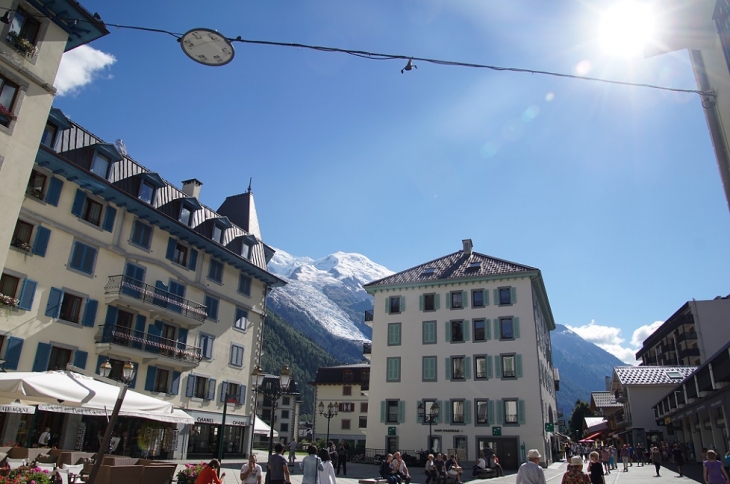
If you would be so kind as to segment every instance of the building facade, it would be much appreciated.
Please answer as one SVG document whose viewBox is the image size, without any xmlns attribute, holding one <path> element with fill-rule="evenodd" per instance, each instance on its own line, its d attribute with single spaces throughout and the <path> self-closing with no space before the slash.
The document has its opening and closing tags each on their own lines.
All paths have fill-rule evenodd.
<svg viewBox="0 0 730 484">
<path fill-rule="evenodd" d="M 365 433 L 368 428 L 368 407 L 369 400 L 366 394 L 369 390 L 370 364 L 358 364 L 319 368 L 315 381 L 311 383 L 315 388 L 314 413 L 314 424 L 313 433 L 315 439 L 325 439 L 329 434 L 329 439 L 337 444 L 341 441 L 346 443 L 350 453 L 363 453 L 365 448 Z M 329 414 L 329 406 L 333 403 L 336 414 L 329 419 L 319 414 L 320 402 L 325 414 Z"/>
<path fill-rule="evenodd" d="M 50 136 L 46 122 L 56 91 L 53 85 L 63 53 L 109 34 L 102 21 L 91 14 L 76 1 L 44 2 L 37 0 L 0 0 L 0 14 L 7 22 L 0 23 L 0 185 L 0 223 L 4 227 L 13 227 L 24 199 L 25 185 L 17 180 L 27 180 L 31 172 L 41 138 Z M 9 246 L 12 235 L 11 230 L 2 230 L 0 234 L 0 248 Z M 6 253 L 3 249 L 0 253 L 0 268 L 4 267 Z"/>
<path fill-rule="evenodd" d="M 139 454 L 155 450 L 167 458 L 216 453 L 224 404 L 228 406 L 223 443 L 226 454 L 246 455 L 251 445 L 253 406 L 248 379 L 259 360 L 267 291 L 284 283 L 266 270 L 274 251 L 262 242 L 252 191 L 228 198 L 217 212 L 199 202 L 201 182 L 188 179 L 179 190 L 128 156 L 123 148 L 105 142 L 67 119 L 56 109 L 48 118 L 54 136 L 44 136 L 36 151 L 35 165 L 26 179 L 14 182 L 25 187 L 21 210 L 13 224 L 0 286 L 5 310 L 0 315 L 0 349 L 7 371 L 42 371 L 66 368 L 67 363 L 96 372 L 103 362 L 110 361 L 113 379 L 119 376 L 123 363 L 132 362 L 137 374 L 129 387 L 181 407 L 196 420 L 196 425 L 158 427 L 142 419 L 121 419 L 116 435 L 122 440 L 118 453 Z M 39 411 L 35 416 L 3 415 L 2 442 L 34 443 L 41 429 L 49 426 L 59 447 L 92 450 L 97 447 L 96 436 L 106 425 L 99 417 Z"/>
<path fill-rule="evenodd" d="M 488 445 L 496 452 L 504 469 L 516 469 L 525 459 L 526 449 L 539 448 L 545 463 L 552 462 L 556 444 L 548 423 L 555 424 L 557 418 L 555 373 L 553 369 L 550 332 L 555 326 L 541 272 L 535 268 L 506 261 L 474 252 L 470 240 L 464 240 L 462 250 L 365 285 L 365 289 L 375 297 L 371 321 L 373 332 L 367 438 L 367 447 L 391 452 L 400 449 L 427 449 L 433 452 L 457 453 L 464 460 L 473 460 Z M 419 406 L 429 413 L 435 402 L 441 409 L 432 427 L 418 415 Z"/>
<path fill-rule="evenodd" d="M 299 425 L 299 414 L 301 402 L 298 392 L 298 382 L 294 382 L 295 388 L 290 389 L 294 394 L 284 394 L 275 401 L 261 393 L 256 396 L 257 400 L 256 413 L 261 420 L 270 427 L 274 429 L 273 436 L 274 442 L 280 442 L 287 444 L 293 439 L 297 438 L 297 429 Z M 255 445 L 260 448 L 268 448 L 269 439 L 272 433 L 260 433 L 256 435 Z M 278 380 L 277 376 L 268 373 L 265 378 L 274 380 Z M 273 427 L 272 424 L 272 414 L 273 416 Z"/>
</svg>

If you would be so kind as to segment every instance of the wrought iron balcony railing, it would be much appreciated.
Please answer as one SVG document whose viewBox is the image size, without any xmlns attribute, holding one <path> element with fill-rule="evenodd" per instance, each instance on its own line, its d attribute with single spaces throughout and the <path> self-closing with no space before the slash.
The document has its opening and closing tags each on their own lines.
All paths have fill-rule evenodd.
<svg viewBox="0 0 730 484">
<path fill-rule="evenodd" d="M 202 322 L 206 320 L 206 306 L 202 304 L 189 300 L 160 288 L 152 286 L 143 282 L 124 275 L 117 275 L 115 276 L 110 276 L 108 282 L 105 287 L 105 294 L 123 294 L 146 303 L 151 304 Z"/>
<path fill-rule="evenodd" d="M 109 343 L 139 350 L 168 357 L 180 361 L 196 363 L 200 362 L 202 358 L 202 353 L 201 348 L 165 338 L 160 336 L 135 330 L 131 328 L 117 325 L 103 325 L 101 334 L 100 343 Z"/>
</svg>

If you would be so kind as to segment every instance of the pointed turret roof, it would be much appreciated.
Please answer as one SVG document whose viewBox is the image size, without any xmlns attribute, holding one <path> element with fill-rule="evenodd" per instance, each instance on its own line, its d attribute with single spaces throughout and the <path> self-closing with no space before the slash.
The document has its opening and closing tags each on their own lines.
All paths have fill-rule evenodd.
<svg viewBox="0 0 730 484">
<path fill-rule="evenodd" d="M 250 183 L 248 189 L 245 193 L 227 197 L 226 199 L 217 211 L 221 215 L 227 216 L 229 220 L 249 233 L 255 236 L 257 240 L 262 241 L 262 237 Z"/>
</svg>

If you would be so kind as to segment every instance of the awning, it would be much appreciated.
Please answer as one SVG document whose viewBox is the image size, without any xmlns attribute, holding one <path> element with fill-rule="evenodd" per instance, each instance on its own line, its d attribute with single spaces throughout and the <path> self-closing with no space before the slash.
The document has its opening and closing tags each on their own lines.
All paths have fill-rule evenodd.
<svg viewBox="0 0 730 484">
<path fill-rule="evenodd" d="M 602 435 L 602 432 L 598 432 L 588 436 L 580 440 L 594 440 L 598 437 Z"/>
<path fill-rule="evenodd" d="M 8 413 L 31 414 L 35 414 L 35 407 L 29 405 L 25 405 L 18 403 L 9 403 L 11 404 L 0 405 L 0 413 Z"/>
<path fill-rule="evenodd" d="M 254 431 L 255 434 L 264 435 L 269 436 L 271 428 L 257 416 L 256 416 L 255 420 Z M 274 430 L 273 435 L 274 438 L 278 438 L 278 433 Z"/>
<path fill-rule="evenodd" d="M 171 423 L 193 424 L 195 420 L 182 410 L 178 409 L 174 409 L 172 413 L 162 412 L 138 412 L 122 409 L 118 415 L 122 417 L 133 417 L 142 418 Z M 43 404 L 39 404 L 38 409 L 43 411 L 92 416 L 108 417 L 112 412 L 113 408 L 109 408 L 75 407 L 63 405 Z"/>
</svg>

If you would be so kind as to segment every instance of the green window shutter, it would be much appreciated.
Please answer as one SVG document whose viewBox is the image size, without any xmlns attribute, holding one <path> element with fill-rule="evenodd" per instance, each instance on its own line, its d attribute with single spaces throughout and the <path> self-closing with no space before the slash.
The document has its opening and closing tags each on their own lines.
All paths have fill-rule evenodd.
<svg viewBox="0 0 730 484">
<path fill-rule="evenodd" d="M 404 423 L 405 421 L 405 401 L 401 400 L 398 403 L 398 423 Z"/>
<path fill-rule="evenodd" d="M 515 317 L 513 319 L 513 334 L 515 339 L 517 339 L 520 337 L 519 318 Z"/>
<path fill-rule="evenodd" d="M 451 417 L 451 403 L 450 401 L 446 401 L 444 406 L 440 407 L 444 410 L 442 412 L 444 416 L 444 422 L 448 424 L 452 424 Z"/>
<path fill-rule="evenodd" d="M 495 355 L 495 377 L 498 378 L 502 378 L 502 361 L 501 356 L 497 355 L 496 357 Z"/>
<path fill-rule="evenodd" d="M 390 314 L 390 299 L 391 298 L 387 297 L 385 299 L 385 310 L 386 314 Z"/>
<path fill-rule="evenodd" d="M 381 400 L 380 420 L 381 423 L 385 423 L 386 419 L 386 402 L 384 399 L 382 402 Z"/>
<path fill-rule="evenodd" d="M 424 310 L 424 295 L 420 295 L 419 298 L 419 310 L 422 311 Z"/>
<path fill-rule="evenodd" d="M 516 304 L 516 287 L 512 286 L 510 289 L 511 295 L 511 304 Z"/>
<path fill-rule="evenodd" d="M 467 380 L 471 378 L 471 357 L 465 357 L 464 370 L 464 375 Z"/>
<path fill-rule="evenodd" d="M 523 399 L 519 399 L 521 400 L 518 400 L 518 418 L 519 424 L 524 425 L 525 423 L 525 402 Z"/>
<path fill-rule="evenodd" d="M 445 341 L 447 342 L 451 342 L 451 323 L 450 321 L 446 321 L 445 324 Z"/>
<path fill-rule="evenodd" d="M 471 327 L 470 321 L 466 320 L 462 323 L 463 325 L 463 337 L 465 342 L 468 342 L 470 339 L 470 325 Z"/>
<path fill-rule="evenodd" d="M 471 424 L 471 401 L 469 400 L 465 400 L 464 403 L 464 423 L 468 425 L 469 424 Z"/>
<path fill-rule="evenodd" d="M 450 293 L 447 292 L 445 295 L 446 303 L 446 307 L 447 309 L 451 309 L 451 302 Z"/>
<path fill-rule="evenodd" d="M 499 340 L 501 335 L 500 323 L 499 319 L 494 319 L 493 322 L 494 330 L 494 334 L 493 338 L 496 340 Z"/>
<path fill-rule="evenodd" d="M 495 305 L 499 305 L 500 301 L 499 296 L 499 291 L 498 289 L 494 289 L 493 292 L 494 303 Z"/>
<path fill-rule="evenodd" d="M 522 373 L 522 356 L 518 354 L 516 355 L 515 356 L 515 367 L 516 377 L 518 378 L 522 378 L 523 374 Z"/>
<path fill-rule="evenodd" d="M 486 319 L 485 322 L 485 338 L 486 340 L 490 340 L 491 338 L 491 321 L 490 319 Z"/>
<path fill-rule="evenodd" d="M 493 356 L 489 355 L 486 356 L 487 367 L 486 371 L 488 380 L 489 379 L 491 379 L 493 374 Z"/>
<path fill-rule="evenodd" d="M 418 405 L 422 403 L 423 402 L 420 401 L 416 402 L 417 406 L 416 413 L 417 419 L 417 423 L 421 424 L 423 423 L 423 419 L 419 412 L 418 411 Z"/>
<path fill-rule="evenodd" d="M 469 295 L 468 291 L 462 291 L 462 306 L 463 308 L 467 308 L 469 305 Z"/>
<path fill-rule="evenodd" d="M 504 420 L 504 402 L 498 400 L 496 406 L 496 421 L 498 425 L 502 425 Z"/>
<path fill-rule="evenodd" d="M 489 425 L 493 425 L 495 422 L 495 415 L 494 402 L 493 400 L 489 400 L 487 404 L 488 410 L 488 417 L 487 415 Z"/>
<path fill-rule="evenodd" d="M 446 357 L 445 360 L 445 380 L 451 380 L 452 376 L 451 359 L 450 357 Z"/>
<path fill-rule="evenodd" d="M 483 296 L 484 304 L 485 306 L 489 306 L 489 292 L 486 288 L 484 291 L 483 289 Z"/>
<path fill-rule="evenodd" d="M 443 419 L 442 417 L 444 412 L 444 406 L 442 401 L 437 401 L 438 404 L 441 411 L 440 410 L 436 419 L 435 423 L 442 423 Z"/>
<path fill-rule="evenodd" d="M 400 311 L 402 314 L 405 310 L 405 297 L 401 296 L 400 299 Z"/>
<path fill-rule="evenodd" d="M 440 294 L 435 294 L 434 297 L 434 304 L 435 310 L 439 310 L 440 308 Z"/>
</svg>

